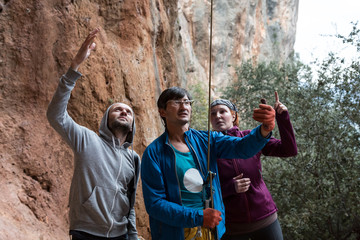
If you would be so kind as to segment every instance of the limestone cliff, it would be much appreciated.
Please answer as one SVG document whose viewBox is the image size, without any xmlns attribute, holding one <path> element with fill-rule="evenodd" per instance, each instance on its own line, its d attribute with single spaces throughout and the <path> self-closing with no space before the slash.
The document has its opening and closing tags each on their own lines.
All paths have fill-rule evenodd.
<svg viewBox="0 0 360 240">
<path fill-rule="evenodd" d="M 268 62 L 273 60 L 278 61 L 286 61 L 289 57 L 293 55 L 293 49 L 295 41 L 296 26 L 298 11 L 298 0 L 243 0 L 239 1 L 221 0 L 215 0 L 213 9 L 212 30 L 212 87 L 215 96 L 221 88 L 226 86 L 235 77 L 235 67 L 240 65 L 242 61 L 250 59 L 254 62 L 264 61 Z M 179 0 L 179 6 L 178 17 L 181 28 L 180 32 L 183 40 L 182 43 L 185 49 L 182 53 L 185 59 L 186 64 L 181 70 L 185 72 L 186 80 L 192 84 L 203 80 L 207 85 L 210 55 L 209 51 L 210 15 L 210 1 L 186 0 Z"/>
<path fill-rule="evenodd" d="M 68 225 L 68 216 L 67 200 L 73 165 L 71 151 L 47 122 L 45 112 L 60 77 L 67 69 L 81 43 L 91 29 L 100 26 L 101 34 L 97 40 L 97 49 L 79 69 L 83 76 L 76 84 L 68 108 L 71 116 L 79 123 L 95 131 L 106 107 L 114 101 L 122 101 L 132 106 L 136 114 L 137 130 L 134 148 L 141 155 L 147 145 L 163 131 L 156 107 L 156 101 L 160 92 L 170 86 L 179 85 L 185 87 L 190 83 L 207 82 L 209 42 L 209 0 L 145 0 L 141 1 L 79 0 L 0 0 L 0 110 L 0 142 L 0 239 L 58 240 L 67 239 Z M 297 16 L 298 0 L 240 0 L 216 0 L 214 7 L 213 40 L 214 91 L 225 80 L 231 79 L 234 66 L 239 64 L 245 59 L 276 59 L 285 60 L 293 51 Z M 148 220 L 143 202 L 140 182 L 136 205 L 138 232 L 144 239 L 150 239 Z"/>
</svg>

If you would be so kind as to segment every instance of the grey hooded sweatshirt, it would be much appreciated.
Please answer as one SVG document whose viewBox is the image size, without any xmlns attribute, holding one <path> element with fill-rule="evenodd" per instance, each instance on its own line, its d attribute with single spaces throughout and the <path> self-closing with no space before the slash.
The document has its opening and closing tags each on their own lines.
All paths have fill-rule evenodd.
<svg viewBox="0 0 360 240">
<path fill-rule="evenodd" d="M 81 75 L 79 72 L 69 69 L 66 74 L 61 77 L 58 87 L 48 107 L 47 113 L 47 117 L 52 127 L 56 130 L 72 149 L 74 153 L 74 172 L 71 184 L 69 202 L 70 210 L 69 214 L 70 222 L 70 230 L 84 231 L 90 234 L 102 237 L 115 237 L 123 235 L 127 233 L 130 240 L 137 239 L 136 223 L 134 206 L 137 184 L 139 176 L 140 159 L 138 154 L 128 147 L 132 145 L 135 128 L 135 118 L 133 122 L 133 130 L 129 134 L 125 143 L 122 146 L 109 129 L 107 124 L 108 112 L 111 106 L 107 110 L 102 119 L 99 130 L 100 136 L 93 131 L 76 123 L 69 115 L 67 111 L 67 106 L 71 92 L 75 85 L 76 81 Z"/>
</svg>

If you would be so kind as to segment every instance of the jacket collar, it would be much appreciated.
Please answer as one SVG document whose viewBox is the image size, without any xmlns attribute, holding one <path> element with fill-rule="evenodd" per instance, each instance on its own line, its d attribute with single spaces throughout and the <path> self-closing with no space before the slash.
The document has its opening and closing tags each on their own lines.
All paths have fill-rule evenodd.
<svg viewBox="0 0 360 240">
<path fill-rule="evenodd" d="M 228 135 L 235 135 L 236 133 L 239 129 L 237 126 L 233 126 L 233 127 L 227 130 L 222 132 L 223 134 Z"/>
</svg>

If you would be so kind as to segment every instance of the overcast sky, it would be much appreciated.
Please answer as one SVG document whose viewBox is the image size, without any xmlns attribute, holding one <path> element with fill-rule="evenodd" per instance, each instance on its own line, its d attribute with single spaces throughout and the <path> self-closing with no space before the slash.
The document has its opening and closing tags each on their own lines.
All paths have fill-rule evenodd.
<svg viewBox="0 0 360 240">
<path fill-rule="evenodd" d="M 349 58 L 354 57 L 354 48 L 343 48 L 341 42 L 335 38 L 323 36 L 324 35 L 342 34 L 348 36 L 352 28 L 351 21 L 355 22 L 359 22 L 358 27 L 360 27 L 360 0 L 299 0 L 299 10 L 296 33 L 295 52 L 300 53 L 300 58 L 304 63 L 308 63 L 315 58 L 323 59 L 327 54 L 331 50 L 335 52 L 341 52 L 342 56 Z"/>
</svg>

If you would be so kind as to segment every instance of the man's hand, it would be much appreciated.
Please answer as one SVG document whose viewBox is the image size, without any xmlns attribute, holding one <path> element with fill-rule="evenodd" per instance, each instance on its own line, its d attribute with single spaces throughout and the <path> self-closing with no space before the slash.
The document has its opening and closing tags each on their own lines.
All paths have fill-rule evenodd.
<svg viewBox="0 0 360 240">
<path fill-rule="evenodd" d="M 203 227 L 212 228 L 216 227 L 220 222 L 222 220 L 221 216 L 221 212 L 217 210 L 210 208 L 205 208 L 207 209 L 203 210 Z"/>
<path fill-rule="evenodd" d="M 95 49 L 96 45 L 94 41 L 95 37 L 96 39 L 97 34 L 100 30 L 98 27 L 91 32 L 90 33 L 87 37 L 78 51 L 76 55 L 72 61 L 71 66 L 70 66 L 73 70 L 77 71 L 81 63 L 89 57 L 91 50 Z"/>
<path fill-rule="evenodd" d="M 279 114 L 280 114 L 285 111 L 288 111 L 287 107 L 280 102 L 279 99 L 278 94 L 275 90 L 275 101 L 276 99 L 274 106 L 275 111 Z"/>
<path fill-rule="evenodd" d="M 234 180 L 235 185 L 235 189 L 237 193 L 242 193 L 248 191 L 249 188 L 251 183 L 250 178 L 243 178 L 243 173 L 241 173 L 241 174 L 233 178 Z"/>
<path fill-rule="evenodd" d="M 275 110 L 269 105 L 263 104 L 259 104 L 259 108 L 255 109 L 254 110 L 253 115 L 253 119 L 259 122 L 263 123 L 261 127 L 261 133 L 263 137 L 265 137 L 274 129 L 275 125 Z"/>
</svg>

